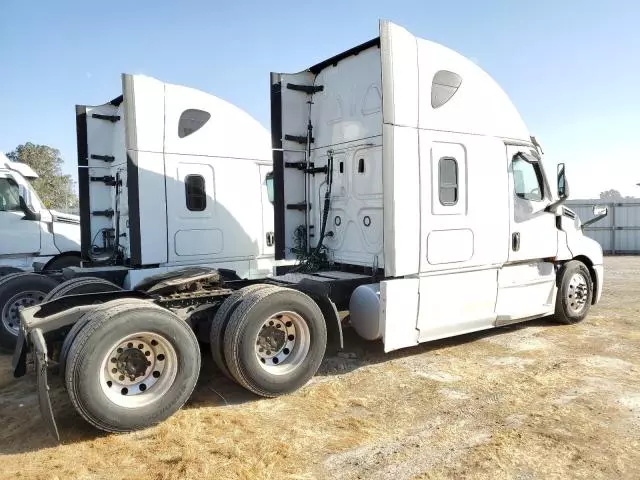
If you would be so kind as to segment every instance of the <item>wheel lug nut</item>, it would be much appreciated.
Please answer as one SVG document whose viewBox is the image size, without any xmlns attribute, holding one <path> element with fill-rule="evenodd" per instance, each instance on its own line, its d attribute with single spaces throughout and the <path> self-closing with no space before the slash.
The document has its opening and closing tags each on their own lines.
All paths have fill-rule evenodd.
<svg viewBox="0 0 640 480">
<path fill-rule="evenodd" d="M 124 381 L 125 380 L 125 376 L 124 375 L 120 375 L 119 378 L 120 381 Z"/>
</svg>

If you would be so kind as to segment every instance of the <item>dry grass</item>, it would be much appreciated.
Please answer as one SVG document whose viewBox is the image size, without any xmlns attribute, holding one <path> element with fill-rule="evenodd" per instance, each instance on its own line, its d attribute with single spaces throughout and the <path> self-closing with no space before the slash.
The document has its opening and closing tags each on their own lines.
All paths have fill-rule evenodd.
<svg viewBox="0 0 640 480">
<path fill-rule="evenodd" d="M 200 384 L 188 405 L 168 421 L 146 431 L 123 435 L 104 435 L 90 428 L 73 412 L 60 385 L 54 384 L 52 392 L 64 444 L 57 446 L 45 434 L 38 411 L 33 375 L 16 381 L 4 372 L 0 377 L 0 478 L 93 479 L 136 478 L 163 479 L 184 478 L 267 479 L 300 478 L 425 479 L 456 478 L 516 479 L 559 478 L 640 478 L 640 317 L 640 258 L 608 258 L 604 300 L 583 324 L 567 327 L 538 322 L 512 328 L 455 338 L 385 355 L 379 344 L 369 344 L 348 335 L 349 350 L 358 354 L 356 359 L 328 358 L 314 381 L 296 394 L 278 399 L 257 399 L 219 376 L 206 355 Z M 0 371 L 8 372 L 10 357 L 0 357 Z"/>
</svg>

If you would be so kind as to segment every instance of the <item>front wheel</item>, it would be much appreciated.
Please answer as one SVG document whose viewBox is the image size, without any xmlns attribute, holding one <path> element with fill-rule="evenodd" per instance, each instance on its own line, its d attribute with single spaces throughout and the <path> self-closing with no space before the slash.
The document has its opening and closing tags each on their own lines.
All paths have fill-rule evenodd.
<svg viewBox="0 0 640 480">
<path fill-rule="evenodd" d="M 110 432 L 122 432 L 142 429 L 161 422 L 177 411 L 188 399 L 196 385 L 201 363 L 199 346 L 196 336 L 187 324 L 171 312 L 146 301 L 132 299 L 127 302 L 107 302 L 88 314 L 84 325 L 75 338 L 68 353 L 65 369 L 65 381 L 71 402 L 82 417 L 97 428 Z"/>
<path fill-rule="evenodd" d="M 593 293 L 593 284 L 590 273 L 587 267 L 581 261 L 570 261 L 563 265 L 558 273 L 558 288 L 554 319 L 562 324 L 574 324 L 583 320 L 587 315 L 592 301 Z"/>
</svg>

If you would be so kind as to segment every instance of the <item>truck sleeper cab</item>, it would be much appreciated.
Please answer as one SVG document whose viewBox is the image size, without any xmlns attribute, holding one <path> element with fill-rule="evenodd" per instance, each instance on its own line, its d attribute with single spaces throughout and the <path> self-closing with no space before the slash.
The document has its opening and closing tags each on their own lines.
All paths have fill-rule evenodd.
<svg viewBox="0 0 640 480">
<path fill-rule="evenodd" d="M 27 348 L 35 349 L 41 409 L 53 434 L 58 435 L 48 396 L 46 368 L 54 341 L 63 342 L 58 360 L 73 404 L 86 421 L 105 431 L 130 431 L 162 421 L 182 406 L 194 388 L 200 369 L 199 347 L 194 332 L 207 331 L 214 360 L 225 375 L 259 396 L 274 396 L 289 393 L 304 385 L 316 372 L 328 346 L 342 347 L 342 325 L 338 311 L 349 310 L 352 327 L 364 338 L 382 341 L 386 352 L 427 341 L 549 315 L 566 324 L 581 321 L 602 291 L 602 252 L 598 244 L 582 235 L 578 223 L 561 205 L 569 190 L 562 165 L 553 184 L 542 167 L 541 151 L 503 90 L 478 66 L 445 47 L 417 38 L 397 25 L 381 21 L 379 37 L 296 74 L 271 73 L 271 98 L 275 258 L 297 263 L 288 273 L 263 279 L 229 280 L 214 270 L 194 266 L 141 281 L 134 290 L 78 295 L 54 295 L 45 303 L 22 310 L 20 335 L 14 356 L 15 374 L 24 373 Z"/>
<path fill-rule="evenodd" d="M 75 269 L 68 269 L 66 277 L 93 276 L 108 280 L 120 287 L 133 288 L 146 278 L 190 265 L 215 267 L 240 278 L 261 278 L 272 274 L 275 265 L 273 239 L 273 207 L 268 198 L 265 180 L 272 166 L 268 131 L 244 111 L 213 95 L 180 85 L 167 84 L 146 76 L 123 74 L 122 93 L 112 100 L 97 106 L 77 105 L 76 110 L 80 218 L 74 226 L 77 236 Z M 0 335 L 0 347 L 14 348 L 19 328 L 18 306 L 38 304 L 63 278 L 61 274 L 32 274 L 0 281 L 0 309 L 3 313 Z M 91 292 L 105 284 L 82 282 L 66 294 Z M 17 246 L 32 238 L 14 237 Z M 14 222 L 23 225 L 36 222 Z M 54 223 L 54 231 L 62 229 Z M 81 252 L 83 265 L 79 268 Z"/>
</svg>

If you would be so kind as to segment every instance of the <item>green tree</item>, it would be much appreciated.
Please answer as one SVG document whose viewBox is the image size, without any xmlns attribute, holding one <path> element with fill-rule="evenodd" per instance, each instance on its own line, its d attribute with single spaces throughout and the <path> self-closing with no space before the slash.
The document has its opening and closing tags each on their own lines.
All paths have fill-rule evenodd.
<svg viewBox="0 0 640 480">
<path fill-rule="evenodd" d="M 619 200 L 623 198 L 621 194 L 618 190 L 612 189 L 608 190 L 600 193 L 600 199 L 615 200 Z"/>
<path fill-rule="evenodd" d="M 59 150 L 46 145 L 40 145 L 28 142 L 19 146 L 14 150 L 6 154 L 9 159 L 29 165 L 40 176 L 31 183 L 47 208 L 75 208 L 78 204 L 78 199 L 73 189 L 73 181 L 71 176 L 62 174 L 62 166 L 64 162 L 60 155 Z"/>
</svg>

